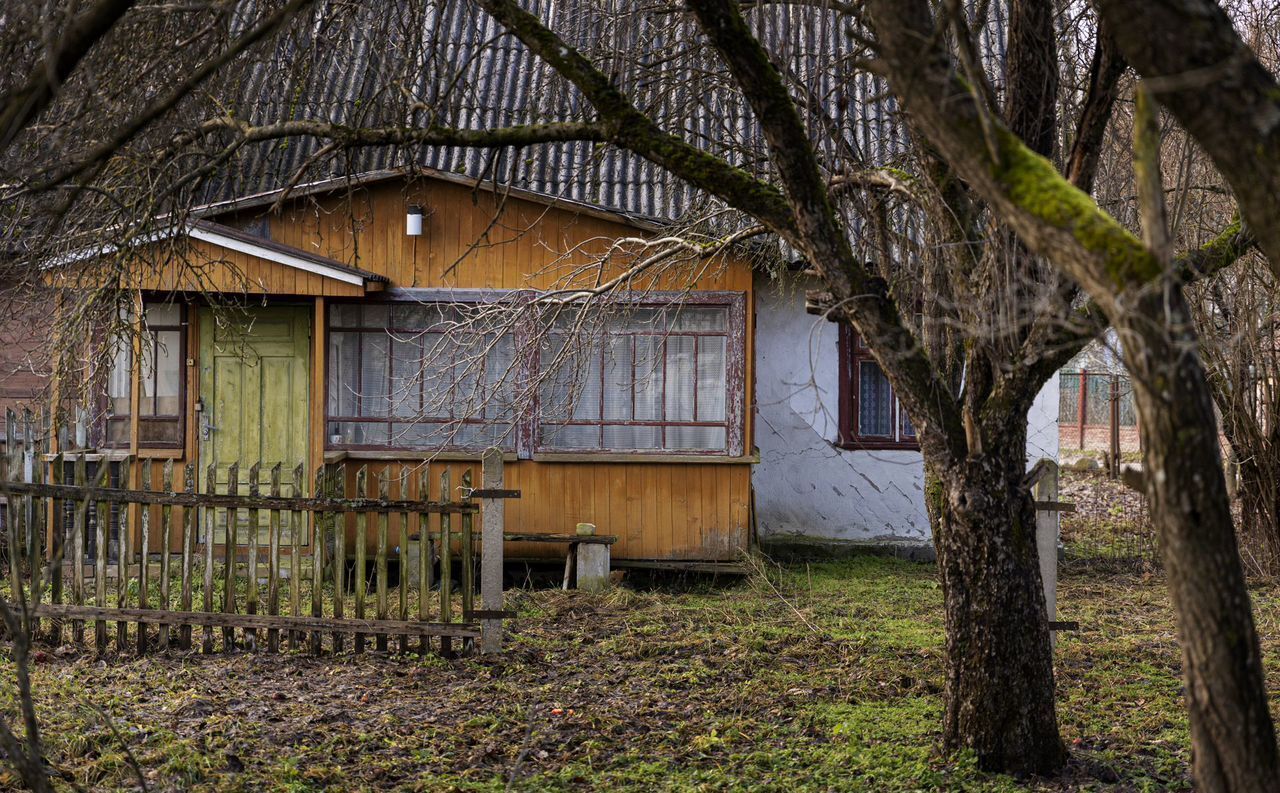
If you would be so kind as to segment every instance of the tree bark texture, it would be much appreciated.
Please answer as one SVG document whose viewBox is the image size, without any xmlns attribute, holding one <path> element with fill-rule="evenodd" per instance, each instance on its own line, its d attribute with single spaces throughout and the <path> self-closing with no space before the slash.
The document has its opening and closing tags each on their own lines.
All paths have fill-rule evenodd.
<svg viewBox="0 0 1280 793">
<path fill-rule="evenodd" d="M 1236 532 L 1240 539 L 1242 560 L 1247 570 L 1252 573 L 1271 576 L 1280 575 L 1280 461 L 1274 448 L 1269 446 L 1240 455 L 1238 488 L 1241 510 L 1240 522 Z"/>
<path fill-rule="evenodd" d="M 944 748 L 949 751 L 972 749 L 981 768 L 1016 773 L 1052 773 L 1060 769 L 1068 757 L 1057 728 L 1051 648 L 1036 544 L 1034 502 L 1024 481 L 1025 429 L 1010 421 L 1011 433 L 999 439 L 987 439 L 986 452 L 949 467 L 927 464 L 927 489 L 945 606 L 947 674 L 944 692 Z"/>
<path fill-rule="evenodd" d="M 1191 314 L 1180 287 L 1170 277 L 1129 297 L 1115 321 L 1133 383 L 1141 431 L 1146 443 L 1144 455 L 1145 480 L 1154 522 L 1159 531 L 1170 596 L 1177 618 L 1192 743 L 1194 777 L 1201 790 L 1246 793 L 1280 790 L 1276 739 L 1268 708 L 1259 645 L 1228 501 L 1211 392 L 1199 358 Z"/>
</svg>

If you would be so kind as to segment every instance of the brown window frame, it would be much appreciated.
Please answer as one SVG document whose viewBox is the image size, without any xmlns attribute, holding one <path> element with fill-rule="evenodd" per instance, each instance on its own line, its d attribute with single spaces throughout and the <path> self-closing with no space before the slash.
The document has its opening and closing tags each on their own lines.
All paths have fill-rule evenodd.
<svg viewBox="0 0 1280 793">
<path fill-rule="evenodd" d="M 893 389 L 892 384 L 888 385 L 892 407 L 891 422 L 894 428 L 893 436 L 863 434 L 859 425 L 861 388 L 860 367 L 867 362 L 879 364 L 853 328 L 841 323 L 839 327 L 839 434 L 838 445 L 843 448 L 858 450 L 893 450 L 916 451 L 920 449 L 918 437 Z M 910 435 L 906 430 L 911 427 Z"/>
<path fill-rule="evenodd" d="M 177 397 L 178 413 L 142 415 L 143 396 L 141 362 L 143 357 L 136 354 L 140 350 L 129 344 L 130 390 L 137 390 L 138 438 L 132 438 L 132 412 L 121 414 L 109 414 L 104 408 L 102 427 L 102 447 L 109 449 L 131 448 L 136 440 L 139 449 L 181 449 L 185 447 L 187 388 L 186 367 L 189 317 L 187 304 L 175 301 L 179 313 L 177 324 L 147 324 L 146 319 L 147 306 L 160 304 L 162 301 L 144 301 L 142 305 L 142 323 L 138 330 L 144 335 L 144 342 L 152 345 L 153 360 L 158 360 L 158 332 L 177 331 L 178 390 Z M 145 434 L 142 430 L 143 423 L 177 423 L 176 440 L 168 442 L 156 441 L 142 441 Z M 110 428 L 111 423 L 124 423 L 129 427 L 123 443 L 112 443 Z M 109 403 L 109 397 L 104 391 L 102 399 L 104 407 Z M 155 406 L 157 397 L 154 393 L 150 398 Z"/>
<path fill-rule="evenodd" d="M 708 457 L 737 457 L 743 454 L 742 408 L 745 403 L 745 300 L 740 293 L 711 291 L 699 292 L 650 293 L 636 296 L 616 296 L 614 300 L 627 302 L 634 308 L 659 308 L 677 312 L 683 307 L 716 307 L 725 309 L 726 330 L 722 331 L 671 331 L 663 333 L 619 332 L 604 335 L 634 337 L 643 336 L 662 338 L 663 382 L 661 393 L 663 420 L 609 420 L 604 418 L 604 390 L 605 366 L 600 366 L 601 388 L 600 418 L 557 421 L 544 420 L 540 404 L 535 411 L 534 450 L 538 454 L 661 455 L 684 455 Z M 666 419 L 666 358 L 667 340 L 671 337 L 703 337 L 725 338 L 726 348 L 725 373 L 725 418 L 719 421 L 671 420 Z M 605 427 L 614 426 L 651 426 L 660 428 L 664 442 L 668 428 L 695 427 L 723 427 L 725 431 L 725 446 L 717 449 L 679 448 L 663 446 L 656 448 L 617 448 L 550 446 L 543 443 L 543 427 L 546 423 L 561 426 L 592 426 L 600 428 L 602 445 Z M 694 386 L 694 414 L 696 418 L 697 390 Z M 695 373 L 698 344 L 694 343 Z"/>
<path fill-rule="evenodd" d="M 726 291 L 672 292 L 614 296 L 609 299 L 643 307 L 724 305 L 728 310 L 727 350 L 726 371 L 726 420 L 712 423 L 726 426 L 726 442 L 724 450 L 674 449 L 580 449 L 542 446 L 541 439 L 542 411 L 537 396 L 530 410 L 522 411 L 502 448 L 524 460 L 561 455 L 612 457 L 641 455 L 733 458 L 742 457 L 745 437 L 745 405 L 746 293 Z M 336 444 L 331 441 L 329 429 L 331 423 L 353 421 L 384 422 L 381 417 L 365 419 L 339 416 L 332 413 L 329 379 L 334 374 L 330 360 L 331 333 L 358 330 L 333 324 L 333 306 L 355 301 L 337 300 L 330 302 L 325 323 L 325 449 L 329 451 L 424 452 L 475 451 L 475 447 L 456 445 L 425 447 L 396 442 L 393 437 L 388 444 Z M 393 305 L 398 302 L 473 304 L 528 299 L 530 292 L 523 290 L 401 288 L 388 290 L 376 301 L 360 300 L 360 305 L 380 304 Z M 533 346 L 529 335 L 536 332 L 523 323 L 514 329 L 516 351 L 528 350 Z M 526 367 L 526 377 L 536 377 L 538 364 L 537 354 L 521 356 L 517 353 L 516 366 Z M 688 422 L 671 422 L 682 427 Z"/>
</svg>

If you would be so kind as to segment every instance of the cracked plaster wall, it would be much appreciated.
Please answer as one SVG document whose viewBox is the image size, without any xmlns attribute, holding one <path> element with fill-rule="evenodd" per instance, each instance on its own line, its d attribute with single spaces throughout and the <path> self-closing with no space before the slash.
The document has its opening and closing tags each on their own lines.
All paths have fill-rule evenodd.
<svg viewBox="0 0 1280 793">
<path fill-rule="evenodd" d="M 755 442 L 762 456 L 752 475 L 759 536 L 764 540 L 792 537 L 870 544 L 917 545 L 929 543 L 930 531 L 923 498 L 923 464 L 919 452 L 839 450 L 833 444 L 838 434 L 838 326 L 804 312 L 804 292 L 813 279 L 789 277 L 780 284 L 758 274 L 756 282 L 756 401 Z M 1028 421 L 1028 467 L 1041 457 L 1058 458 L 1058 381 L 1056 375 L 1038 395 Z"/>
</svg>

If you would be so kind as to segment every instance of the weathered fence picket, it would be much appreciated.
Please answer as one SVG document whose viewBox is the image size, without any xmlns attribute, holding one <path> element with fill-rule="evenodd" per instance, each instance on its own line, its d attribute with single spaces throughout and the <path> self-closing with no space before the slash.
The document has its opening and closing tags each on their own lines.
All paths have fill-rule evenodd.
<svg viewBox="0 0 1280 793">
<path fill-rule="evenodd" d="M 361 464 L 349 480 L 344 464 L 319 467 L 311 478 L 303 464 L 292 468 L 293 480 L 286 487 L 282 462 L 208 465 L 201 488 L 193 463 L 182 465 L 180 486 L 175 490 L 175 461 L 88 453 L 38 455 L 29 425 L 9 417 L 0 483 L 6 530 L 0 574 L 9 579 L 9 592 L 24 595 L 42 640 L 84 643 L 92 622 L 91 640 L 98 651 L 136 649 L 137 653 L 193 649 L 193 629 L 201 629 L 203 653 L 234 652 L 239 649 L 344 651 L 348 635 L 355 652 L 429 650 L 434 635 L 443 654 L 472 646 L 488 632 L 496 634 L 502 599 L 500 575 L 495 592 L 489 574 L 477 577 L 476 515 L 493 500 L 471 496 L 476 474 L 471 463 Z M 501 562 L 502 527 L 484 522 L 485 570 Z M 476 612 L 477 591 L 487 610 Z"/>
</svg>

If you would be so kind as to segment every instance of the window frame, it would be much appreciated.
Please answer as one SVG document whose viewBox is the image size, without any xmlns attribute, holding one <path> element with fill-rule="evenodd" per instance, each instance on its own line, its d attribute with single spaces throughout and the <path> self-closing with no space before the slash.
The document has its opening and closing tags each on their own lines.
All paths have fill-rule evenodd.
<svg viewBox="0 0 1280 793">
<path fill-rule="evenodd" d="M 188 305 L 183 301 L 144 300 L 140 301 L 141 314 L 135 330 L 138 345 L 130 339 L 127 348 L 129 364 L 130 412 L 123 414 L 112 414 L 109 408 L 111 401 L 109 393 L 110 371 L 101 391 L 101 448 L 108 449 L 170 450 L 185 448 L 187 400 L 187 369 L 189 316 Z M 158 332 L 176 332 L 178 337 L 177 361 L 178 367 L 176 403 L 178 407 L 178 413 L 142 415 L 142 405 L 146 398 L 142 392 L 142 344 L 146 343 L 143 333 L 153 347 L 153 360 L 158 360 Z M 176 440 L 171 442 L 143 441 L 143 423 L 177 423 Z M 172 305 L 178 308 L 178 320 L 176 324 L 148 324 L 146 320 L 147 307 L 153 305 Z M 124 442 L 111 442 L 111 427 L 112 423 L 124 423 L 127 427 Z M 153 405 L 157 396 L 152 394 Z M 135 435 L 135 417 L 137 421 Z"/>
<path fill-rule="evenodd" d="M 913 426 L 910 436 L 905 432 L 909 419 L 891 384 L 888 385 L 891 402 L 891 424 L 894 429 L 892 436 L 862 434 L 859 423 L 861 391 L 860 367 L 865 362 L 878 363 L 855 330 L 843 322 L 839 327 L 839 437 L 836 445 L 842 448 L 854 450 L 887 450 L 920 451 L 919 439 Z"/>
<path fill-rule="evenodd" d="M 454 443 L 430 447 L 420 447 L 394 442 L 390 425 L 415 423 L 421 418 L 417 415 L 410 417 L 393 415 L 389 404 L 386 417 L 340 416 L 331 412 L 330 393 L 330 379 L 334 374 L 332 355 L 332 336 L 334 332 L 355 334 L 359 337 L 380 333 L 390 340 L 396 333 L 411 334 L 430 332 L 429 328 L 398 328 L 390 323 L 391 309 L 398 304 L 413 304 L 474 305 L 485 302 L 497 302 L 519 293 L 482 290 L 389 289 L 379 300 L 357 299 L 332 300 L 327 302 L 324 326 L 325 344 L 324 450 L 329 451 L 421 453 L 426 452 L 475 452 L 477 447 Z M 367 306 L 380 304 L 388 308 L 388 325 L 382 328 L 337 326 L 333 324 L 334 308 L 343 305 Z M 385 444 L 367 443 L 332 443 L 329 425 L 336 422 L 387 425 L 389 442 Z M 518 452 L 521 447 L 522 423 L 518 419 L 500 448 L 505 452 Z M 491 425 L 495 421 L 434 417 L 442 420 L 426 422 L 445 426 L 453 424 Z M 392 362 L 393 353 L 389 344 L 387 355 L 387 392 L 390 396 L 394 376 Z M 418 386 L 419 410 L 423 407 L 424 384 Z M 521 329 L 517 326 L 514 341 L 515 349 L 519 351 Z M 358 346 L 361 363 L 364 355 L 362 343 Z M 363 366 L 358 364 L 357 369 L 363 382 Z M 517 358 L 515 366 L 526 365 Z M 421 355 L 422 346 L 420 341 L 418 346 Z M 357 384 L 357 395 L 362 387 Z M 364 396 L 357 396 L 362 403 Z"/>
<path fill-rule="evenodd" d="M 726 311 L 726 329 L 724 333 L 691 331 L 662 334 L 607 334 L 636 336 L 646 335 L 662 338 L 663 384 L 661 395 L 664 417 L 661 421 L 610 421 L 603 418 L 603 405 L 600 419 L 558 422 L 561 426 L 596 426 L 601 428 L 602 440 L 604 428 L 610 426 L 660 426 L 664 432 L 671 427 L 724 427 L 726 432 L 724 449 L 670 448 L 666 447 L 637 449 L 546 446 L 542 444 L 542 425 L 558 423 L 544 420 L 539 397 L 533 414 L 534 424 L 532 432 L 535 453 L 541 455 L 611 455 L 690 456 L 714 458 L 742 457 L 745 435 L 742 415 L 745 402 L 745 295 L 739 292 L 723 291 L 702 291 L 680 292 L 663 291 L 631 295 L 610 295 L 609 300 L 632 309 L 641 308 L 669 309 L 677 312 L 683 307 L 724 307 Z M 666 338 L 673 335 L 699 338 L 703 336 L 722 337 L 726 340 L 725 382 L 726 388 L 725 420 L 721 421 L 666 421 Z M 694 396 L 696 407 L 697 391 L 695 383 Z M 601 378 L 605 377 L 602 365 Z"/>
<path fill-rule="evenodd" d="M 673 449 L 576 449 L 564 447 L 546 447 L 541 444 L 540 426 L 544 423 L 540 396 L 535 396 L 529 408 L 520 412 L 503 450 L 522 459 L 592 456 L 601 458 L 642 456 L 663 457 L 681 456 L 730 459 L 743 456 L 745 434 L 746 360 L 746 295 L 743 291 L 659 291 L 640 294 L 621 294 L 599 299 L 641 307 L 667 308 L 676 305 L 695 307 L 720 305 L 728 307 L 726 338 L 726 390 L 725 421 L 713 424 L 726 427 L 725 450 Z M 451 444 L 446 446 L 416 447 L 391 441 L 387 444 L 333 444 L 328 430 L 331 422 L 349 420 L 331 413 L 329 378 L 333 375 L 331 355 L 332 312 L 335 306 L 354 303 L 360 305 L 383 304 L 389 307 L 404 302 L 472 305 L 531 300 L 535 293 L 528 290 L 401 288 L 387 290 L 375 300 L 327 300 L 324 326 L 325 348 L 324 450 L 328 451 L 418 453 L 475 452 L 477 448 Z M 523 368 L 518 376 L 526 380 L 540 375 L 539 345 L 532 345 L 538 330 L 530 325 L 537 320 L 531 315 L 514 328 L 515 366 Z M 394 423 L 395 417 L 368 419 L 370 423 Z M 346 326 L 337 326 L 337 332 L 347 332 Z M 678 426 L 690 423 L 674 422 Z"/>
</svg>

